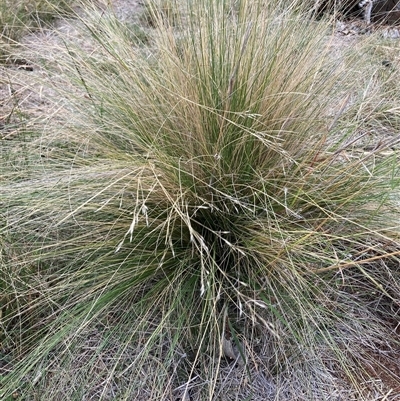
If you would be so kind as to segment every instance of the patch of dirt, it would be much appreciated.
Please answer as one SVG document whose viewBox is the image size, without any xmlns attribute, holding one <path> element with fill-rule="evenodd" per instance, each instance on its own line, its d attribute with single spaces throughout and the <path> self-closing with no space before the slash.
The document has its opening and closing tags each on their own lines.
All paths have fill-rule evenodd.
<svg viewBox="0 0 400 401">
<path fill-rule="evenodd" d="M 393 351 L 377 350 L 374 352 L 370 352 L 368 360 L 371 361 L 365 365 L 365 370 L 368 375 L 370 380 L 380 381 L 390 394 L 395 395 L 400 395 L 400 350 Z"/>
</svg>

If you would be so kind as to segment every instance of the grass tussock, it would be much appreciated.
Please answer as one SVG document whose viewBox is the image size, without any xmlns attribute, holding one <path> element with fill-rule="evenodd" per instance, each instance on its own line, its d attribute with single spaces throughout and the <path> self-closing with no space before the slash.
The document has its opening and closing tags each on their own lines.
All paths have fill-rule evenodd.
<svg viewBox="0 0 400 401">
<path fill-rule="evenodd" d="M 4 398 L 15 393 L 41 399 L 165 399 L 226 400 L 240 399 L 329 400 L 336 388 L 339 396 L 355 394 L 368 400 L 365 384 L 373 367 L 399 385 L 398 376 L 386 368 L 399 348 L 393 332 L 398 324 L 399 264 L 398 194 L 399 174 L 394 141 L 384 141 L 370 150 L 364 149 L 364 119 L 346 120 L 367 103 L 340 62 L 332 58 L 326 46 L 326 26 L 300 18 L 297 5 L 241 0 L 189 4 L 183 13 L 175 3 L 173 25 L 157 7 L 149 6 L 154 19 L 149 47 L 138 46 L 128 35 L 121 35 L 120 26 L 92 10 L 81 20 L 99 46 L 90 56 L 68 43 L 59 58 L 62 69 L 68 73 L 66 96 L 70 118 L 60 135 L 40 138 L 53 150 L 51 157 L 40 158 L 41 171 L 23 181 L 5 179 L 1 189 L 2 340 L 12 358 L 3 368 L 0 390 Z M 353 95 L 350 107 L 339 89 L 343 84 Z M 373 107 L 368 124 L 378 121 Z M 385 361 L 376 350 L 385 350 Z"/>
</svg>

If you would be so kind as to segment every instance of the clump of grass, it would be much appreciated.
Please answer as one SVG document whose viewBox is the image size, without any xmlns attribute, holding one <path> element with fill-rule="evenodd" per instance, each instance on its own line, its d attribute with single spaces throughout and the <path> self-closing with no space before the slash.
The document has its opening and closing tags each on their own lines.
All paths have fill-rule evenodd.
<svg viewBox="0 0 400 401">
<path fill-rule="evenodd" d="M 4 281 L 8 304 L 19 302 L 14 316 L 3 321 L 9 340 L 17 350 L 14 365 L 1 381 L 3 396 L 17 391 L 53 399 L 78 399 L 95 395 L 99 399 L 169 399 L 179 391 L 198 400 L 264 398 L 268 388 L 272 399 L 327 400 L 340 382 L 341 390 L 363 395 L 362 384 L 372 360 L 383 367 L 373 353 L 385 346 L 388 356 L 397 345 L 388 319 L 399 300 L 398 257 L 399 253 L 398 208 L 393 201 L 400 180 L 395 155 L 382 157 L 385 145 L 363 154 L 357 147 L 358 134 L 353 125 L 341 120 L 343 99 L 338 95 L 337 86 L 350 79 L 324 48 L 326 28 L 293 14 L 294 5 L 241 0 L 191 4 L 184 16 L 185 24 L 165 24 L 161 14 L 156 22 L 151 48 L 136 47 L 93 10 L 82 20 L 102 49 L 88 56 L 69 44 L 61 63 L 75 89 L 68 94 L 73 117 L 67 127 L 58 159 L 43 163 L 43 174 L 28 182 L 4 184 L 1 193 L 3 235 L 10 250 Z"/>
<path fill-rule="evenodd" d="M 142 26 L 147 26 L 153 28 L 158 26 L 161 22 L 164 24 L 175 26 L 178 24 L 178 20 L 182 14 L 183 4 L 180 4 L 173 0 L 159 0 L 151 2 L 145 2 L 144 7 L 140 15 L 140 19 Z"/>
</svg>

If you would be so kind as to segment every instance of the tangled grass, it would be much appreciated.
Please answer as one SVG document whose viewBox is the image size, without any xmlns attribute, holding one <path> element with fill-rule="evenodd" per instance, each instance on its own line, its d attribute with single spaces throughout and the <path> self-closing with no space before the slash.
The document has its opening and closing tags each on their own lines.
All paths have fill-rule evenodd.
<svg viewBox="0 0 400 401">
<path fill-rule="evenodd" d="M 63 13 L 72 13 L 71 7 L 72 3 L 64 0 L 18 0 L 14 1 L 8 0 L 3 0 L 0 4 L 0 62 L 7 62 L 13 57 L 13 53 L 24 35 L 35 29 L 47 25 Z"/>
<path fill-rule="evenodd" d="M 340 60 L 333 60 L 326 44 L 327 26 L 300 17 L 298 3 L 243 1 L 189 2 L 184 9 L 172 0 L 173 24 L 156 6 L 149 4 L 153 32 L 148 47 L 139 46 L 113 19 L 91 9 L 80 19 L 97 47 L 90 55 L 66 41 L 57 61 L 65 74 L 65 91 L 59 89 L 68 118 L 60 132 L 47 134 L 30 144 L 36 176 L 24 179 L 4 178 L 1 188 L 2 295 L 3 341 L 12 347 L 14 358 L 1 378 L 0 391 L 5 398 L 16 392 L 31 399 L 154 399 L 183 399 L 208 400 L 227 399 L 321 400 L 347 392 L 368 398 L 364 385 L 372 367 L 383 369 L 398 386 L 397 372 L 386 372 L 399 343 L 392 332 L 398 323 L 399 206 L 396 202 L 399 180 L 396 137 L 366 146 L 363 128 L 376 124 L 383 109 L 377 111 Z M 356 117 L 367 103 L 371 107 L 368 122 Z M 44 158 L 39 146 L 45 141 L 52 154 Z M 387 354 L 384 359 L 375 357 L 378 348 Z M 350 103 L 340 87 L 353 95 Z M 396 117 L 386 123 L 395 127 Z"/>
</svg>

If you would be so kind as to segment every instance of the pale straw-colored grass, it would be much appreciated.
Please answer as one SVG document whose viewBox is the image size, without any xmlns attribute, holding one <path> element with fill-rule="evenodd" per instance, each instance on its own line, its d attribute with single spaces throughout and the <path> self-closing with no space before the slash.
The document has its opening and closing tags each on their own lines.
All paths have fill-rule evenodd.
<svg viewBox="0 0 400 401">
<path fill-rule="evenodd" d="M 390 389 L 373 382 L 366 385 L 369 368 L 390 361 L 398 346 L 389 319 L 398 304 L 399 284 L 398 270 L 399 252 L 398 207 L 392 202 L 399 180 L 396 155 L 387 144 L 364 152 L 358 139 L 365 120 L 354 122 L 352 112 L 368 104 L 368 96 L 360 97 L 358 84 L 341 60 L 333 60 L 326 44 L 327 25 L 310 21 L 300 15 L 297 3 L 245 1 L 189 2 L 184 9 L 172 1 L 174 24 L 149 5 L 154 21 L 147 48 L 120 31 L 124 27 L 92 8 L 80 19 L 96 43 L 90 56 L 67 41 L 59 48 L 58 69 L 65 73 L 65 86 L 57 85 L 70 116 L 63 132 L 51 141 L 56 156 L 42 161 L 43 170 L 24 182 L 5 181 L 1 188 L 4 287 L 6 339 L 17 351 L 0 389 L 6 397 L 17 389 L 33 399 L 171 400 L 175 398 L 201 400 L 285 400 L 371 399 L 368 390 L 388 394 Z M 344 105 L 343 86 L 353 97 Z M 386 353 L 383 360 L 376 357 L 379 349 Z"/>
</svg>

